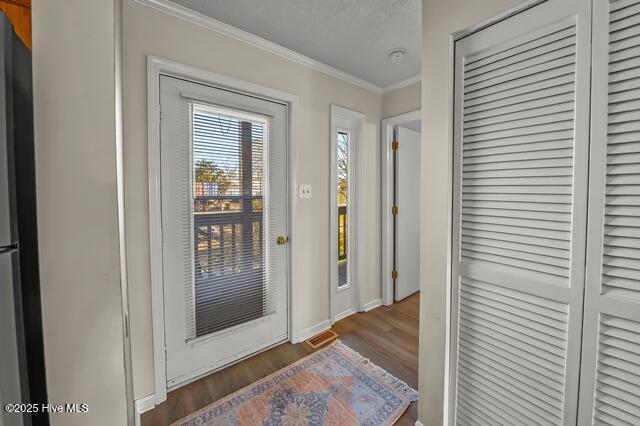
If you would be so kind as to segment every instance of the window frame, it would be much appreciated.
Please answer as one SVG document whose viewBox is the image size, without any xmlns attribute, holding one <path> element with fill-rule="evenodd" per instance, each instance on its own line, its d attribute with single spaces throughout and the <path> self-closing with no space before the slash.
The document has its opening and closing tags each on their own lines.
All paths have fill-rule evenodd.
<svg viewBox="0 0 640 426">
<path fill-rule="evenodd" d="M 330 156 L 330 204 L 329 208 L 330 220 L 329 264 L 330 278 L 329 292 L 330 308 L 330 320 L 332 324 L 339 319 L 335 307 L 336 295 L 341 292 L 352 289 L 354 293 L 354 311 L 364 311 L 364 305 L 359 277 L 363 275 L 360 269 L 362 264 L 362 234 L 359 230 L 361 226 L 362 218 L 359 207 L 362 203 L 363 198 L 361 181 L 363 144 L 364 114 L 332 104 L 330 108 L 330 139 L 331 143 Z M 348 133 L 350 137 L 349 142 L 349 149 L 348 232 L 347 236 L 348 270 L 349 277 L 346 285 L 338 288 L 338 232 L 337 223 L 338 217 L 337 194 L 337 136 L 338 132 Z"/>
</svg>

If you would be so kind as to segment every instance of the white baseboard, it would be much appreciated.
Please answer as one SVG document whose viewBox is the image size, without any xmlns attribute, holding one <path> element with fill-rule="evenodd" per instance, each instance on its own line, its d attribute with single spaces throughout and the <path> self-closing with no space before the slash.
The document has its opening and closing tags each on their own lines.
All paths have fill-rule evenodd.
<svg viewBox="0 0 640 426">
<path fill-rule="evenodd" d="M 152 409 L 156 406 L 155 403 L 155 394 L 151 394 L 146 396 L 135 401 L 135 413 L 134 426 L 141 426 L 141 414 Z"/>
<path fill-rule="evenodd" d="M 415 426 L 423 426 L 423 425 L 418 419 L 415 423 Z"/>
<path fill-rule="evenodd" d="M 382 299 L 380 298 L 373 300 L 366 303 L 364 307 L 364 312 L 367 312 L 376 308 L 382 305 Z"/>
<path fill-rule="evenodd" d="M 332 327 L 329 318 L 318 323 L 299 332 L 296 341 L 291 343 L 298 343 L 303 341 L 323 331 L 327 330 Z"/>
<path fill-rule="evenodd" d="M 345 318 L 357 312 L 358 311 L 354 308 L 350 309 L 349 309 L 341 313 L 336 315 L 335 318 L 334 322 L 340 321 L 340 320 Z"/>
</svg>

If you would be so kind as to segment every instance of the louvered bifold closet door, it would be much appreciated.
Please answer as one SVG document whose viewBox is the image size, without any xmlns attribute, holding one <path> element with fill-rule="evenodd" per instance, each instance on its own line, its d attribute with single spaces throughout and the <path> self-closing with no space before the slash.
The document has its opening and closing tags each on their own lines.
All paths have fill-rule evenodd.
<svg viewBox="0 0 640 426">
<path fill-rule="evenodd" d="M 550 0 L 455 42 L 454 169 L 452 283 L 451 390 L 450 419 L 456 424 L 576 424 L 584 274 L 587 192 L 590 41 L 590 1 L 577 0 Z"/>
<path fill-rule="evenodd" d="M 591 163 L 590 167 L 589 214 L 583 355 L 580 397 L 579 424 L 640 424 L 640 0 L 626 0 L 608 1 L 594 1 Z"/>
</svg>

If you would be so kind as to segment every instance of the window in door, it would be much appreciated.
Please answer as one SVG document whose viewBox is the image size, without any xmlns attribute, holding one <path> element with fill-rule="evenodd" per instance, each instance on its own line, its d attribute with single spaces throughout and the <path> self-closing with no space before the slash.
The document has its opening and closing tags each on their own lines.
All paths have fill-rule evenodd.
<svg viewBox="0 0 640 426">
<path fill-rule="evenodd" d="M 194 266 L 193 311 L 187 309 L 187 314 L 194 316 L 191 337 L 198 337 L 259 318 L 270 313 L 273 309 L 267 297 L 268 290 L 265 279 L 264 208 L 264 182 L 263 163 L 267 121 L 257 117 L 250 117 L 210 106 L 194 104 L 192 108 L 193 169 L 193 246 Z"/>
</svg>

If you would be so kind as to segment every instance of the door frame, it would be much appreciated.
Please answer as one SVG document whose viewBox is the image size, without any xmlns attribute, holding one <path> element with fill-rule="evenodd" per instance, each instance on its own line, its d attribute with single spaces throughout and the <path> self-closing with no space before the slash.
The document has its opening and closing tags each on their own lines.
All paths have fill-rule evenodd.
<svg viewBox="0 0 640 426">
<path fill-rule="evenodd" d="M 161 192 L 160 157 L 160 76 L 164 75 L 231 91 L 287 105 L 287 185 L 288 189 L 287 220 L 289 242 L 287 250 L 287 270 L 288 340 L 294 342 L 298 333 L 296 307 L 291 301 L 295 300 L 296 289 L 292 282 L 295 272 L 295 226 L 294 219 L 297 206 L 296 189 L 297 185 L 296 170 L 298 122 L 298 96 L 224 75 L 147 54 L 147 114 L 149 209 L 151 294 L 152 298 L 152 331 L 154 362 L 154 401 L 156 406 L 166 400 L 167 390 L 165 338 L 164 301 L 162 259 Z"/>
<path fill-rule="evenodd" d="M 382 120 L 381 129 L 381 205 L 382 235 L 381 242 L 382 246 L 381 255 L 381 292 L 383 305 L 391 305 L 394 301 L 394 291 L 393 280 L 391 276 L 393 265 L 393 217 L 391 210 L 393 199 L 393 182 L 392 178 L 393 168 L 393 153 L 391 145 L 393 141 L 393 128 L 402 124 L 421 119 L 422 109 L 412 111 L 387 118 Z"/>
<path fill-rule="evenodd" d="M 331 324 L 356 312 L 364 310 L 364 305 L 360 279 L 362 275 L 360 267 L 363 263 L 361 260 L 363 247 L 361 227 L 362 217 L 358 208 L 362 205 L 362 190 L 363 138 L 365 114 L 333 104 L 330 104 L 330 192 L 329 208 L 330 218 L 330 252 L 329 261 L 330 281 L 329 290 L 330 320 Z M 335 260 L 338 256 L 337 245 L 337 190 L 334 180 L 337 170 L 336 154 L 337 148 L 336 130 L 341 127 L 336 123 L 338 119 L 349 120 L 354 123 L 354 128 L 350 130 L 350 165 L 350 189 L 349 194 L 350 202 L 349 209 L 352 220 L 348 222 L 349 242 L 349 251 L 353 252 L 354 256 L 349 257 L 349 267 L 354 271 L 351 275 L 353 281 L 350 285 L 354 291 L 354 311 L 338 316 L 335 311 L 335 303 L 334 290 L 338 282 L 338 269 Z M 351 181 L 354 185 L 356 191 L 351 191 Z"/>
</svg>

